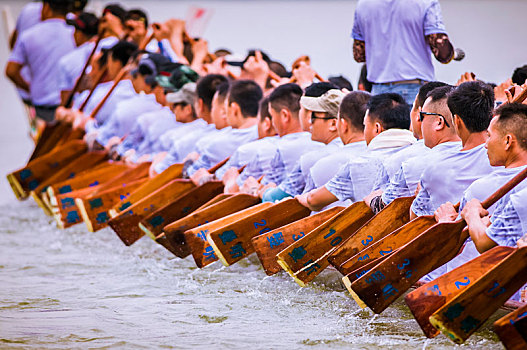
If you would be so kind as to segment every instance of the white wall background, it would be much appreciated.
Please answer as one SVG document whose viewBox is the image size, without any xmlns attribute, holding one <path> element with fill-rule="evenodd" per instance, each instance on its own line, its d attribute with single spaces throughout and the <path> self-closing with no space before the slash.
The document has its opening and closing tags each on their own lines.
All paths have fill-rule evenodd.
<svg viewBox="0 0 527 350">
<path fill-rule="evenodd" d="M 171 17 L 184 17 L 190 5 L 213 9 L 214 14 L 204 34 L 212 51 L 223 46 L 243 55 L 250 48 L 263 48 L 274 58 L 289 66 L 293 60 L 303 53 L 311 57 L 313 67 L 323 76 L 343 74 L 356 86 L 360 65 L 352 60 L 350 34 L 356 1 L 346 0 L 305 1 L 295 0 L 210 0 L 206 1 L 170 0 L 128 0 L 120 2 L 127 8 L 140 7 L 146 10 L 153 21 L 162 21 Z M 527 47 L 525 43 L 525 15 L 527 11 L 527 0 L 441 0 L 444 20 L 451 39 L 455 46 L 463 48 L 467 54 L 465 60 L 446 65 L 436 64 L 436 79 L 454 83 L 464 71 L 472 71 L 485 81 L 500 82 L 511 76 L 514 68 L 527 63 Z M 0 172 L 4 173 L 24 163 L 25 157 L 31 150 L 31 143 L 19 140 L 26 132 L 25 118 L 14 90 L 2 74 L 0 81 L 0 147 L 1 163 Z M 5 28 L 2 18 L 0 30 L 0 66 L 3 71 L 8 55 Z M 0 0 L 0 8 L 9 7 L 15 19 L 26 0 Z M 110 1 L 90 0 L 90 9 L 99 11 Z"/>
</svg>

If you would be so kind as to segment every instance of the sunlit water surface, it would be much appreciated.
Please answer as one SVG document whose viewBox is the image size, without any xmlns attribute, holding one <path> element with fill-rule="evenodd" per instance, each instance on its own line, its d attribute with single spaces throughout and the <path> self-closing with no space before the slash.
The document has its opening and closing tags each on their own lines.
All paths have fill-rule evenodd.
<svg viewBox="0 0 527 350">
<path fill-rule="evenodd" d="M 156 348 L 205 348 L 240 349 L 249 346 L 253 349 L 306 348 L 314 349 L 339 348 L 377 349 L 395 348 L 399 349 L 450 348 L 454 345 L 442 336 L 427 341 L 401 299 L 379 316 L 357 306 L 344 290 L 336 272 L 326 272 L 307 288 L 301 288 L 285 274 L 267 277 L 254 256 L 228 268 L 218 262 L 202 270 L 196 268 L 191 257 L 183 260 L 176 258 L 148 238 L 144 238 L 131 247 L 125 247 L 110 229 L 91 234 L 81 225 L 62 231 L 32 201 L 18 202 L 14 201 L 0 206 L 0 348 L 114 348 L 133 349 Z M 466 347 L 478 349 L 502 348 L 488 324 L 467 342 Z"/>
</svg>

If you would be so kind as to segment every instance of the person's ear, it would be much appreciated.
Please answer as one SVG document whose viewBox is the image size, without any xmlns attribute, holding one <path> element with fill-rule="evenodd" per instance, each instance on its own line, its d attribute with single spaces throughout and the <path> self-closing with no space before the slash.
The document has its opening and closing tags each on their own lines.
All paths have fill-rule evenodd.
<svg viewBox="0 0 527 350">
<path fill-rule="evenodd" d="M 377 135 L 383 132 L 384 130 L 384 129 L 380 123 L 379 122 L 375 122 L 374 127 L 375 132 Z"/>
<path fill-rule="evenodd" d="M 285 108 L 282 108 L 280 111 L 280 117 L 283 123 L 289 123 L 290 119 L 291 119 L 291 115 L 290 111 Z"/>
<path fill-rule="evenodd" d="M 202 99 L 200 97 L 197 101 L 198 106 L 197 110 L 199 111 L 199 115 L 201 115 L 204 110 L 205 105 Z"/>
<path fill-rule="evenodd" d="M 337 132 L 337 119 L 332 119 L 330 120 L 329 131 L 333 132 Z"/>
<path fill-rule="evenodd" d="M 232 115 L 234 115 L 236 117 L 240 117 L 241 115 L 241 110 L 239 106 L 236 102 L 232 102 L 230 106 Z"/>
<path fill-rule="evenodd" d="M 437 120 L 436 124 L 434 128 L 435 131 L 439 131 L 443 130 L 446 126 L 445 123 L 445 119 L 443 117 L 439 116 L 437 116 Z"/>
<path fill-rule="evenodd" d="M 456 128 L 456 130 L 460 130 L 464 128 L 465 127 L 464 123 L 460 117 L 456 114 L 454 116 L 454 124 Z"/>
<path fill-rule="evenodd" d="M 510 134 L 506 134 L 505 137 L 505 150 L 510 150 L 514 141 L 514 136 Z"/>
</svg>

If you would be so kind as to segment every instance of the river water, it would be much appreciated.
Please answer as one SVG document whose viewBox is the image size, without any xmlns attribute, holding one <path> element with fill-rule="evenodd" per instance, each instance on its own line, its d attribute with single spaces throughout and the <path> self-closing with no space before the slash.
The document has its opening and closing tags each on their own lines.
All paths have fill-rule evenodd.
<svg viewBox="0 0 527 350">
<path fill-rule="evenodd" d="M 218 262 L 201 270 L 196 268 L 191 257 L 183 260 L 176 258 L 148 238 L 144 238 L 131 247 L 125 247 L 110 228 L 91 234 L 81 225 L 62 231 L 30 200 L 23 202 L 12 201 L 0 207 L 0 348 L 47 348 L 142 349 L 147 348 L 204 349 L 213 346 L 228 349 L 240 349 L 250 347 L 254 349 L 304 348 L 313 349 L 378 349 L 382 348 L 413 349 L 447 349 L 455 346 L 442 336 L 427 341 L 401 299 L 378 317 L 368 310 L 361 310 L 343 289 L 336 272 L 325 273 L 306 288 L 301 288 L 284 273 L 267 278 L 254 256 L 226 269 Z M 488 324 L 467 342 L 469 348 L 479 349 L 502 348 Z"/>
</svg>

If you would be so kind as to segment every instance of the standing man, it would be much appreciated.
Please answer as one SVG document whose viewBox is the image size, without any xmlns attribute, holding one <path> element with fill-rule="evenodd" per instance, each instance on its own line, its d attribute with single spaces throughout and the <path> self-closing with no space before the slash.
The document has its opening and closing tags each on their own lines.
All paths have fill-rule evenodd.
<svg viewBox="0 0 527 350">
<path fill-rule="evenodd" d="M 367 80 L 373 83 L 372 94 L 391 92 L 399 93 L 411 105 L 421 85 L 434 79 L 434 71 L 431 52 L 440 63 L 449 63 L 452 59 L 461 60 L 465 54 L 459 49 L 455 50 L 449 40 L 442 18 L 440 6 L 438 0 L 359 0 L 356 8 L 352 33 L 354 59 L 358 62 L 366 62 L 367 70 Z"/>
<path fill-rule="evenodd" d="M 61 103 L 58 79 L 58 62 L 60 58 L 72 51 L 75 47 L 73 33 L 74 29 L 66 24 L 65 17 L 71 7 L 71 1 L 65 0 L 44 0 L 42 8 L 42 21 L 24 32 L 17 40 L 6 67 L 6 75 L 18 88 L 30 92 L 31 103 L 35 106 L 36 116 L 48 122 L 53 121 L 56 108 Z M 21 71 L 24 66 L 28 66 L 31 79 L 30 84 L 21 76 Z"/>
</svg>

